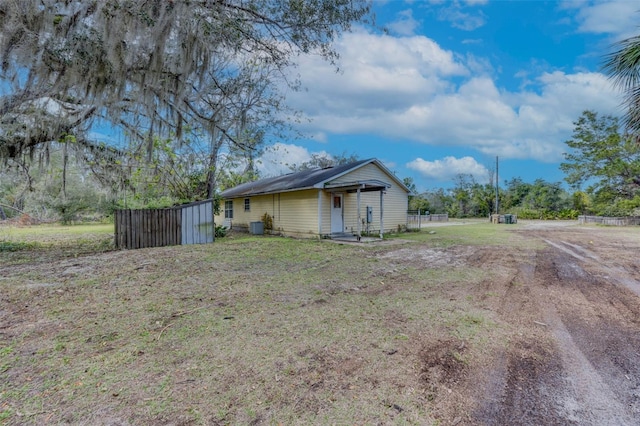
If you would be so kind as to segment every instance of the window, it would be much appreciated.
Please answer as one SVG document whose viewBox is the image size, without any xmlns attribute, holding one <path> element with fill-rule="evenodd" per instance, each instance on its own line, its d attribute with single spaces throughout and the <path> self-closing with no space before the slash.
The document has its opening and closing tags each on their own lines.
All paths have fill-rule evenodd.
<svg viewBox="0 0 640 426">
<path fill-rule="evenodd" d="M 244 200 L 244 211 L 246 212 L 250 211 L 250 200 L 251 199 L 247 198 L 245 199 Z"/>
<path fill-rule="evenodd" d="M 233 202 L 232 200 L 230 201 L 225 201 L 225 218 L 232 219 L 233 217 Z"/>
</svg>

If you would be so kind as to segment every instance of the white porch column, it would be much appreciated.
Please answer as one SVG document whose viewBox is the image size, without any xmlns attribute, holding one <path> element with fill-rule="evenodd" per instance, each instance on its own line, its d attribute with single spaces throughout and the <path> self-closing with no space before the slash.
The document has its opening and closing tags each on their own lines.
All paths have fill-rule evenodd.
<svg viewBox="0 0 640 426">
<path fill-rule="evenodd" d="M 322 197 L 323 191 L 321 188 L 318 192 L 318 234 L 319 238 L 322 238 Z"/>
<path fill-rule="evenodd" d="M 361 194 L 360 187 L 358 187 L 357 192 L 357 235 L 359 240 L 361 237 L 361 204 L 360 206 L 361 200 Z"/>
<path fill-rule="evenodd" d="M 383 238 L 384 224 L 383 214 L 384 212 L 383 204 L 384 198 L 384 190 L 381 190 L 380 193 L 380 236 L 381 240 Z"/>
</svg>

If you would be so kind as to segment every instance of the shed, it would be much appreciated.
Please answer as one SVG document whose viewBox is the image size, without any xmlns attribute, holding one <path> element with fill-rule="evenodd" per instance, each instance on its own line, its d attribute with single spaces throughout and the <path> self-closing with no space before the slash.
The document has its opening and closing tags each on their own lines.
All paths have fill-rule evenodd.
<svg viewBox="0 0 640 426">
<path fill-rule="evenodd" d="M 223 224 L 227 227 L 249 230 L 252 222 L 262 221 L 266 214 L 270 219 L 271 229 L 264 230 L 288 236 L 321 238 L 354 235 L 359 237 L 364 233 L 379 235 L 406 226 L 409 188 L 377 159 L 368 159 L 337 166 L 307 170 L 250 182 L 225 190 L 221 194 L 224 206 L 216 220 L 217 224 Z"/>
<path fill-rule="evenodd" d="M 138 248 L 210 243 L 214 241 L 215 235 L 215 228 L 213 220 L 213 200 L 209 199 L 164 209 L 135 209 L 115 210 L 115 242 L 116 248 L 136 249 Z"/>
</svg>

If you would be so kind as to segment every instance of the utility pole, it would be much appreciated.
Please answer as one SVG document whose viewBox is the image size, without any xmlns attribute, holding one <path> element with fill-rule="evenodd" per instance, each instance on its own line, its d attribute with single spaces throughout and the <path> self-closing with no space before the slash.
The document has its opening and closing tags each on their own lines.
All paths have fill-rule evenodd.
<svg viewBox="0 0 640 426">
<path fill-rule="evenodd" d="M 496 156 L 496 171 L 495 176 L 496 174 L 495 187 L 495 214 L 498 215 L 499 213 L 499 183 L 498 162 L 498 156 Z"/>
</svg>

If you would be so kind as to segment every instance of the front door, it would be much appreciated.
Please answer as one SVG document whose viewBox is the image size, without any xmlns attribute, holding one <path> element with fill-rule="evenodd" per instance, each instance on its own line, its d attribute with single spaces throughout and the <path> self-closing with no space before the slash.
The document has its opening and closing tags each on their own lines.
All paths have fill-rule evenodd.
<svg viewBox="0 0 640 426">
<path fill-rule="evenodd" d="M 339 233 L 344 232 L 343 211 L 343 194 L 332 194 L 331 215 L 331 233 Z"/>
</svg>

